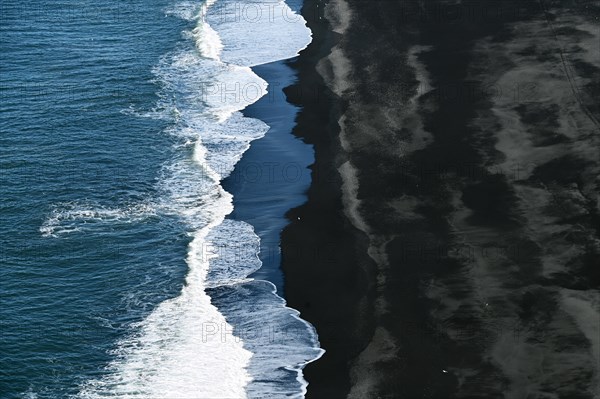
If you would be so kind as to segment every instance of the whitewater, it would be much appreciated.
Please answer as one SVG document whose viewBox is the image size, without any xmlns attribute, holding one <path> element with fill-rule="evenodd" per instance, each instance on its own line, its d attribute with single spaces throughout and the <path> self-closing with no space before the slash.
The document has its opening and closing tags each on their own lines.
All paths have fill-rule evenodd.
<svg viewBox="0 0 600 399">
<path fill-rule="evenodd" d="M 259 238 L 250 224 L 225 218 L 233 211 L 232 195 L 221 187 L 221 181 L 229 175 L 252 141 L 263 137 L 270 128 L 262 121 L 244 116 L 241 111 L 267 93 L 267 83 L 252 71 L 250 67 L 294 57 L 311 42 L 311 35 L 305 20 L 282 1 L 263 1 L 243 3 L 225 0 L 202 3 L 180 2 L 165 10 L 166 16 L 177 16 L 195 25 L 183 32 L 181 46 L 163 57 L 153 71 L 161 100 L 152 112 L 138 112 L 136 116 L 167 119 L 172 122 L 165 133 L 178 139 L 173 158 L 163 166 L 158 184 L 159 196 L 146 202 L 121 209 L 106 209 L 87 204 L 58 205 L 40 229 L 43 235 L 54 237 L 75 232 L 85 232 L 98 223 L 112 223 L 147 217 L 174 216 L 184 221 L 190 239 L 186 260 L 189 269 L 180 295 L 159 304 L 144 320 L 133 325 L 129 336 L 119 341 L 112 352 L 113 359 L 102 377 L 87 381 L 80 389 L 78 398 L 201 398 L 304 397 L 307 382 L 302 378 L 302 367 L 322 355 L 315 330 L 279 297 L 273 284 L 247 277 L 261 267 L 259 257 Z M 209 292 L 220 294 L 220 304 L 235 321 L 227 320 L 213 302 Z"/>
</svg>

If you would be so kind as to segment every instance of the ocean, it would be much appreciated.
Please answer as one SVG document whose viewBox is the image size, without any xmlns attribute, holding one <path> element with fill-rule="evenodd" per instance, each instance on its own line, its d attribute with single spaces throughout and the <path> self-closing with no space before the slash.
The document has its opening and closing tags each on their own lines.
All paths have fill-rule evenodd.
<svg viewBox="0 0 600 399">
<path fill-rule="evenodd" d="M 268 0 L 255 2 L 131 1 L 127 2 L 91 1 L 20 2 L 8 0 L 0 5 L 1 56 L 0 161 L 0 259 L 0 398 L 199 398 L 302 397 L 307 390 L 301 368 L 323 354 L 315 331 L 280 295 L 280 272 L 261 270 L 260 237 L 253 225 L 235 217 L 233 197 L 221 183 L 229 176 L 251 143 L 268 133 L 270 125 L 240 112 L 268 93 L 269 85 L 250 68 L 294 57 L 311 42 L 311 34 L 298 12 L 299 4 Z"/>
</svg>

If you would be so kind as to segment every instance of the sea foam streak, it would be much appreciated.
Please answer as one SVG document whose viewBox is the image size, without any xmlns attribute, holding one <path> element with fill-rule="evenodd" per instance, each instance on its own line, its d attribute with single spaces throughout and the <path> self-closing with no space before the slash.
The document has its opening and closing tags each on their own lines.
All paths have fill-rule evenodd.
<svg viewBox="0 0 600 399">
<path fill-rule="evenodd" d="M 86 398 L 113 396 L 124 398 L 189 398 L 302 397 L 307 387 L 301 373 L 302 367 L 322 354 L 313 328 L 298 317 L 298 312 L 288 308 L 269 282 L 248 280 L 248 275 L 260 267 L 258 238 L 248 223 L 224 219 L 232 210 L 232 196 L 221 187 L 220 180 L 229 175 L 251 141 L 262 137 L 269 128 L 262 121 L 242 116 L 240 111 L 266 94 L 266 82 L 251 71 L 250 66 L 293 57 L 310 42 L 310 32 L 301 16 L 295 15 L 283 1 L 256 2 L 251 4 L 267 12 L 264 18 L 250 20 L 242 14 L 232 19 L 238 4 L 231 1 L 209 1 L 200 7 L 190 2 L 179 3 L 166 13 L 188 19 L 194 9 L 197 14 L 197 26 L 186 36 L 194 40 L 194 46 L 165 56 L 154 71 L 163 88 L 161 94 L 174 122 L 168 133 L 185 140 L 185 145 L 177 146 L 177 156 L 165 166 L 159 186 L 162 196 L 155 204 L 159 212 L 178 216 L 188 224 L 191 238 L 186 261 L 190 269 L 180 296 L 162 303 L 144 320 L 135 326 L 135 333 L 119 343 L 107 375 L 84 385 L 79 396 Z M 246 339 L 246 333 L 267 325 L 279 336 L 269 340 Z M 228 321 L 214 305 L 213 301 L 227 311 Z M 230 258 L 223 250 L 235 253 Z"/>
</svg>

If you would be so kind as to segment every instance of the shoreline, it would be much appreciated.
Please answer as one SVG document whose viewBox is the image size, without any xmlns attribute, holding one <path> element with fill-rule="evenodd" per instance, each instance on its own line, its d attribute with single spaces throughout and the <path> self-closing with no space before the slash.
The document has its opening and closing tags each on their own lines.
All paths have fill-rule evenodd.
<svg viewBox="0 0 600 399">
<path fill-rule="evenodd" d="M 257 291 L 280 299 L 282 305 L 286 305 L 285 288 L 285 278 L 281 265 L 281 232 L 290 222 L 299 220 L 297 216 L 292 216 L 289 211 L 306 202 L 311 179 L 309 166 L 314 162 L 312 146 L 293 134 L 300 109 L 298 105 L 291 102 L 285 92 L 297 83 L 297 70 L 291 66 L 297 61 L 298 57 L 252 66 L 252 71 L 268 83 L 267 94 L 241 111 L 244 117 L 257 119 L 268 125 L 269 129 L 264 136 L 254 141 L 236 164 L 231 174 L 222 181 L 222 187 L 233 196 L 233 210 L 225 219 L 242 221 L 252 226 L 259 239 L 260 250 L 258 256 L 262 264 L 260 268 L 247 277 L 254 280 L 240 284 L 238 288 L 246 294 L 240 294 L 235 287 L 208 289 L 218 309 L 234 327 L 234 334 L 244 336 L 253 331 L 260 332 L 257 338 L 244 339 L 244 346 L 262 360 L 269 351 L 284 352 L 287 345 L 296 346 L 308 345 L 306 340 L 316 342 L 317 346 L 304 353 L 304 358 L 290 350 L 290 366 L 299 365 L 297 380 L 306 391 L 307 382 L 303 370 L 305 366 L 319 360 L 323 353 L 313 326 L 289 302 L 281 313 L 288 313 L 288 319 L 281 323 L 274 319 L 274 324 L 255 325 L 255 321 L 262 318 L 257 308 L 255 319 L 240 317 L 228 311 L 236 307 L 231 298 L 245 298 L 247 293 Z M 260 397 L 254 386 L 248 390 L 249 397 Z M 269 381 L 256 380 L 250 383 L 260 385 Z M 268 329 L 267 334 L 261 327 Z"/>
<path fill-rule="evenodd" d="M 264 136 L 254 141 L 236 164 L 231 174 L 221 182 L 223 188 L 233 196 L 233 210 L 224 220 L 244 222 L 251 226 L 259 239 L 259 251 L 257 255 L 261 262 L 261 267 L 248 276 L 249 280 L 230 286 L 215 287 L 206 289 L 214 304 L 233 327 L 232 335 L 242 339 L 244 348 L 253 353 L 248 369 L 256 376 L 246 388 L 248 397 L 260 397 L 271 383 L 296 380 L 304 393 L 307 383 L 302 372 L 304 366 L 319 359 L 322 354 L 314 328 L 292 307 L 286 307 L 284 292 L 284 278 L 280 265 L 280 233 L 289 222 L 288 210 L 304 202 L 310 180 L 308 165 L 313 162 L 312 148 L 291 134 L 299 108 L 287 101 L 283 90 L 296 80 L 295 70 L 288 65 L 293 59 L 287 59 L 251 67 L 252 71 L 268 83 L 267 94 L 245 108 L 241 113 L 246 117 L 257 119 L 268 125 L 269 129 Z M 262 365 L 274 356 L 284 356 L 291 368 L 278 371 L 278 377 L 269 377 L 260 374 Z M 271 298 L 266 302 L 262 302 L 244 315 L 237 313 L 239 303 L 258 298 Z M 248 255 L 241 247 L 241 252 L 232 255 L 242 258 Z M 273 394 L 287 395 L 286 390 Z"/>
<path fill-rule="evenodd" d="M 309 166 L 313 161 L 312 149 L 292 134 L 299 108 L 286 100 L 283 90 L 295 81 L 295 72 L 289 65 L 292 60 L 279 61 L 252 67 L 253 71 L 268 83 L 267 94 L 246 108 L 242 112 L 244 116 L 259 119 L 270 127 L 264 137 L 254 141 L 236 165 L 233 172 L 222 183 L 224 189 L 233 195 L 233 212 L 226 218 L 245 221 L 253 226 L 261 241 L 259 257 L 262 263 L 261 268 L 252 274 L 251 278 L 269 281 L 277 287 L 278 293 L 283 294 L 283 276 L 280 267 L 280 233 L 290 220 L 285 216 L 288 210 L 301 204 L 306 200 L 306 192 L 310 183 Z"/>
<path fill-rule="evenodd" d="M 289 307 L 300 312 L 299 317 L 312 325 L 319 323 L 318 340 L 325 354 L 304 366 L 303 375 L 308 384 L 306 398 L 342 398 L 350 391 L 350 360 L 363 349 L 372 333 L 368 323 L 363 323 L 369 316 L 365 304 L 371 300 L 365 296 L 368 289 L 358 276 L 369 273 L 371 261 L 358 249 L 367 244 L 360 230 L 353 231 L 344 213 L 341 197 L 341 183 L 337 170 L 339 162 L 334 156 L 338 151 L 336 114 L 339 103 L 315 68 L 316 63 L 326 55 L 335 40 L 322 13 L 323 1 L 305 0 L 302 5 L 302 14 L 312 32 L 313 41 L 295 58 L 252 67 L 253 71 L 269 84 L 266 95 L 243 110 L 244 116 L 256 118 L 271 126 L 265 136 L 252 142 L 229 177 L 222 182 L 224 189 L 233 195 L 233 212 L 226 218 L 244 221 L 252 225 L 260 238 L 262 267 L 249 277 L 272 283 Z M 350 265 L 357 272 L 348 274 L 344 287 L 328 287 L 329 279 L 320 279 L 321 271 L 330 267 L 332 258 L 338 274 L 343 276 Z M 349 339 L 340 339 L 343 332 L 350 330 L 357 332 Z M 312 304 L 337 303 L 322 310 Z M 290 175 L 300 170 L 301 174 L 298 179 Z M 227 316 L 226 309 L 220 309 Z"/>
<path fill-rule="evenodd" d="M 244 116 L 257 118 L 271 127 L 265 136 L 253 142 L 237 164 L 231 175 L 222 182 L 224 189 L 233 195 L 233 212 L 226 218 L 244 221 L 252 225 L 260 238 L 262 267 L 249 277 L 272 283 L 289 307 L 300 312 L 299 317 L 312 325 L 319 323 L 318 339 L 325 352 L 321 357 L 306 364 L 303 373 L 308 385 L 307 398 L 342 398 L 350 391 L 350 360 L 362 351 L 372 333 L 368 323 L 361 322 L 369 318 L 367 288 L 358 276 L 371 274 L 372 261 L 359 249 L 367 244 L 361 232 L 353 229 L 344 212 L 342 201 L 341 182 L 337 170 L 339 166 L 336 115 L 339 106 L 335 94 L 330 91 L 314 65 L 327 54 L 335 39 L 323 15 L 322 8 L 325 3 L 319 0 L 304 0 L 301 11 L 313 36 L 313 41 L 295 58 L 252 67 L 253 71 L 269 84 L 266 95 L 243 110 Z M 319 276 L 323 269 L 331 267 L 333 261 L 339 275 L 344 275 L 349 266 L 357 272 L 346 275 L 345 287 L 332 287 Z M 356 331 L 350 339 L 340 339 L 343 331 Z M 337 303 L 321 310 L 312 303 Z M 299 179 L 289 175 L 301 169 Z"/>
</svg>

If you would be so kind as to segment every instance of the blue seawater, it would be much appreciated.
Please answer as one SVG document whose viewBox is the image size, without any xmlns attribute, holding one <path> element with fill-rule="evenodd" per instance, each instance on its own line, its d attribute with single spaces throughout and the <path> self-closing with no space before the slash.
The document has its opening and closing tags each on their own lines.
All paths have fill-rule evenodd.
<svg viewBox="0 0 600 399">
<path fill-rule="evenodd" d="M 306 384 L 300 372 L 304 364 L 322 355 L 314 330 L 280 299 L 271 283 L 247 278 L 260 267 L 258 238 L 249 224 L 224 218 L 232 211 L 231 197 L 220 185 L 253 140 L 261 138 L 269 128 L 261 121 L 243 116 L 240 111 L 266 93 L 265 82 L 251 71 L 252 66 L 295 56 L 311 39 L 303 20 L 281 1 L 252 2 L 252 6 L 274 11 L 258 18 L 239 13 L 247 4 L 225 0 L 207 3 L 188 1 L 24 1 L 4 0 L 0 6 L 0 337 L 0 398 L 77 398 L 228 397 L 303 396 Z M 257 325 L 269 327 L 262 339 L 244 340 L 245 335 L 256 337 Z M 219 309 L 238 316 L 226 320 Z"/>
</svg>

